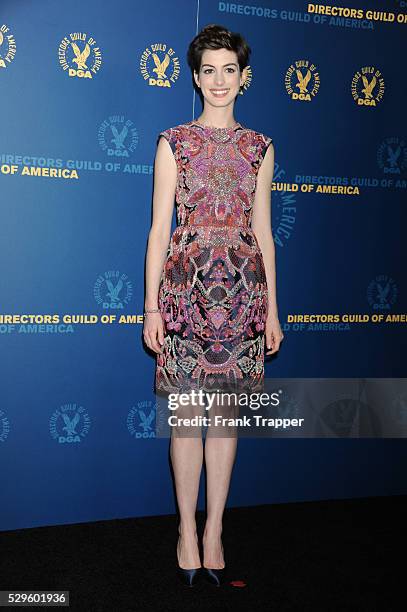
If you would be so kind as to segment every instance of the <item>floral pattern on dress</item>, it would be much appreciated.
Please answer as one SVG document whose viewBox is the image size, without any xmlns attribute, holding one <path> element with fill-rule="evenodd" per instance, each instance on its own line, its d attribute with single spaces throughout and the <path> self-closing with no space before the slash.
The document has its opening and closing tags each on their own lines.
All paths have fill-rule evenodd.
<svg viewBox="0 0 407 612">
<path fill-rule="evenodd" d="M 179 393 L 193 390 L 261 391 L 264 384 L 264 358 L 265 326 L 268 310 L 268 290 L 263 257 L 251 224 L 258 171 L 272 138 L 238 124 L 230 128 L 217 128 L 205 126 L 194 120 L 160 132 L 170 145 L 177 165 L 177 180 L 175 193 L 177 226 L 171 237 L 160 280 L 158 302 L 164 325 L 164 351 L 157 355 L 155 379 L 157 393 Z"/>
</svg>

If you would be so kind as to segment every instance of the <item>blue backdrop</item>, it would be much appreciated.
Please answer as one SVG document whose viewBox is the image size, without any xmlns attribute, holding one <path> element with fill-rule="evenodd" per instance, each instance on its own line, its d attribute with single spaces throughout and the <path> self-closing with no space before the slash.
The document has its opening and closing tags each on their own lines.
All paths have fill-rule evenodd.
<svg viewBox="0 0 407 612">
<path fill-rule="evenodd" d="M 1 384 L 0 388 L 1 530 L 175 512 L 174 495 L 169 466 L 168 439 L 159 439 L 142 423 L 155 409 L 154 379 L 155 359 L 142 344 L 145 251 L 151 216 L 154 157 L 159 131 L 200 116 L 201 103 L 194 93 L 185 54 L 190 40 L 206 23 L 218 23 L 243 34 L 251 46 L 250 79 L 235 106 L 235 119 L 272 137 L 275 149 L 272 226 L 276 244 L 278 306 L 285 338 L 278 355 L 266 364 L 267 377 L 404 377 L 405 322 L 372 321 L 373 314 L 406 314 L 405 254 L 404 234 L 407 154 L 404 77 L 400 59 L 406 55 L 406 7 L 402 1 L 350 3 L 359 12 L 353 17 L 320 14 L 304 0 L 241 4 L 208 0 L 158 1 L 148 4 L 126 0 L 59 3 L 52 0 L 2 0 L 0 6 L 0 199 L 0 314 Z M 404 440 L 352 439 L 240 440 L 228 506 L 399 493 L 405 492 L 406 449 Z M 306 314 L 338 315 L 339 322 L 297 325 L 291 317 Z M 351 314 L 369 314 L 369 323 L 347 323 L 342 317 Z M 168 56 L 166 79 L 157 78 L 155 57 L 162 62 Z M 69 323 L 72 315 L 83 315 L 79 322 Z M 198 507 L 203 508 L 203 486 Z"/>
</svg>

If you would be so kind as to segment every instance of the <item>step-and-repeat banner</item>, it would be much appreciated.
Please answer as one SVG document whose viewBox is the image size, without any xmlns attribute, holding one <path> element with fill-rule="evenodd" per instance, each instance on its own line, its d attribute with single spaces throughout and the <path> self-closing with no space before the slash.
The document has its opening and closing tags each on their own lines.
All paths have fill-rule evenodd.
<svg viewBox="0 0 407 612">
<path fill-rule="evenodd" d="M 129 0 L 70 2 L 67 6 L 53 0 L 0 1 L 0 377 L 1 530 L 173 512 L 175 504 L 168 451 L 168 437 L 157 435 L 157 398 L 154 391 L 155 355 L 147 350 L 142 339 L 146 245 L 152 217 L 153 165 L 159 131 L 198 117 L 202 110 L 186 59 L 187 46 L 201 27 L 214 22 L 244 35 L 252 50 L 248 79 L 235 104 L 235 119 L 273 138 L 275 166 L 272 194 L 272 226 L 276 249 L 278 307 L 285 338 L 277 355 L 266 359 L 266 378 L 277 379 L 347 379 L 378 382 L 363 388 L 382 400 L 391 421 L 386 430 L 378 424 L 357 435 L 364 408 L 357 384 L 355 400 L 335 389 L 335 403 L 326 395 L 318 418 L 319 400 L 313 399 L 315 422 L 306 436 L 280 433 L 240 441 L 227 505 L 246 505 L 298 500 L 403 493 L 407 415 L 406 387 L 398 383 L 391 394 L 384 378 L 400 381 L 405 374 L 406 321 L 405 242 L 407 159 L 403 58 L 406 50 L 407 5 L 401 0 L 314 4 L 299 0 L 241 3 L 210 0 L 158 0 L 149 4 Z M 294 400 L 283 408 L 285 418 L 299 409 Z M 204 508 L 202 486 L 198 506 Z"/>
</svg>

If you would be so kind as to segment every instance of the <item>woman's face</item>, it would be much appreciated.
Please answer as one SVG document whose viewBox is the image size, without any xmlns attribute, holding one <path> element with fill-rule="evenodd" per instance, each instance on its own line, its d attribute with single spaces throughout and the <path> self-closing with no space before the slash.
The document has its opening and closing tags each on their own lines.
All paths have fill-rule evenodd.
<svg viewBox="0 0 407 612">
<path fill-rule="evenodd" d="M 233 103 L 244 81 L 243 75 L 241 75 L 236 53 L 226 49 L 219 49 L 215 50 L 206 50 L 203 52 L 199 74 L 194 73 L 195 82 L 201 89 L 203 95 L 206 102 L 213 106 L 219 107 L 223 107 Z"/>
</svg>

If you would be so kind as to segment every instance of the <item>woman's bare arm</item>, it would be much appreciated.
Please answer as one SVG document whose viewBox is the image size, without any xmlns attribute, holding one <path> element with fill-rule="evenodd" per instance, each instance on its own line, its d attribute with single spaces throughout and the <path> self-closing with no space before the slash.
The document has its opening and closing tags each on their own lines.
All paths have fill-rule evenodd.
<svg viewBox="0 0 407 612">
<path fill-rule="evenodd" d="M 255 199 L 253 207 L 252 222 L 252 228 L 258 241 L 263 257 L 267 280 L 268 290 L 269 306 L 268 317 L 278 319 L 278 311 L 276 295 L 276 280 L 275 249 L 274 240 L 272 235 L 271 218 L 271 188 L 274 170 L 274 148 L 272 143 L 270 143 L 258 172 Z"/>
<path fill-rule="evenodd" d="M 154 170 L 153 215 L 152 223 L 149 233 L 146 260 L 146 286 L 145 309 L 153 309 L 158 307 L 158 292 L 160 279 L 170 238 L 171 227 L 177 176 L 177 169 L 175 159 L 169 143 L 164 137 L 160 137 L 157 147 Z"/>
<path fill-rule="evenodd" d="M 146 259 L 146 283 L 145 306 L 146 310 L 158 308 L 158 296 L 160 280 L 169 243 L 177 178 L 177 168 L 175 158 L 169 143 L 164 137 L 160 137 L 157 148 L 154 169 L 153 218 L 151 227 L 149 232 Z M 144 319 L 143 336 L 148 347 L 158 353 L 163 352 L 164 334 L 162 316 L 160 312 L 146 314 Z"/>
</svg>

